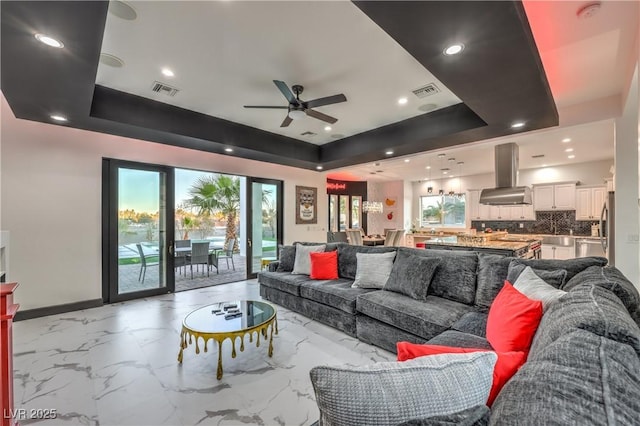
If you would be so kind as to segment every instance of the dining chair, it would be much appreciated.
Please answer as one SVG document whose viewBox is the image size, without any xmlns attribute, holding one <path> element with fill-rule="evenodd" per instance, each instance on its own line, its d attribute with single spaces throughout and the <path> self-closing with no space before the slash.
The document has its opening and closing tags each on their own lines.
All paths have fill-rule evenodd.
<svg viewBox="0 0 640 426">
<path fill-rule="evenodd" d="M 235 272 L 235 266 L 233 258 L 233 251 L 235 243 L 235 239 L 229 239 L 227 244 L 227 248 L 216 252 L 216 256 L 218 261 L 219 266 L 219 259 L 225 259 L 227 264 L 227 269 L 229 269 L 229 258 Z"/>
<path fill-rule="evenodd" d="M 191 271 L 191 279 L 193 279 L 193 265 L 206 265 L 207 276 L 209 276 L 209 242 L 194 242 L 191 246 L 191 255 L 187 258 L 189 258 L 190 267 Z"/>
<path fill-rule="evenodd" d="M 396 246 L 404 245 L 404 238 L 405 230 L 403 229 L 398 229 L 397 231 L 396 229 L 396 234 L 395 236 L 393 245 Z"/>
<path fill-rule="evenodd" d="M 384 247 L 385 246 L 393 246 L 395 241 L 395 237 L 397 233 L 397 230 L 393 229 L 387 229 L 385 235 Z"/>
<path fill-rule="evenodd" d="M 350 245 L 363 245 L 363 239 L 362 234 L 360 229 L 347 229 L 346 232 L 348 240 Z"/>
<path fill-rule="evenodd" d="M 158 254 L 156 253 L 149 254 L 145 254 L 142 246 L 140 243 L 136 243 L 136 247 L 137 247 L 140 259 L 141 268 L 140 269 L 138 281 L 142 281 L 143 284 L 146 275 L 146 271 L 147 267 L 154 266 L 158 266 L 160 261 L 148 261 L 148 258 L 154 257 L 158 258 Z"/>
<path fill-rule="evenodd" d="M 348 242 L 348 240 L 346 232 L 333 232 L 333 242 Z"/>
</svg>

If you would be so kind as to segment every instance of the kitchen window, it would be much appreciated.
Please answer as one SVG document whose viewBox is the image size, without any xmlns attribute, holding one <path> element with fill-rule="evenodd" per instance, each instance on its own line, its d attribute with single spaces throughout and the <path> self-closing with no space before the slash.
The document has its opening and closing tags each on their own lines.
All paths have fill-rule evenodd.
<svg viewBox="0 0 640 426">
<path fill-rule="evenodd" d="M 432 195 L 420 197 L 420 226 L 428 228 L 447 227 L 465 227 L 465 213 L 466 207 L 464 194 L 448 195 Z"/>
</svg>

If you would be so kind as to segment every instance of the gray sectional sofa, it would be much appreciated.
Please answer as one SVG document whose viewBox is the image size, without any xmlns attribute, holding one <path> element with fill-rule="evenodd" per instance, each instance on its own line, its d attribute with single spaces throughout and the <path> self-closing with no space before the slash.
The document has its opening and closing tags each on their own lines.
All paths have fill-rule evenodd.
<svg viewBox="0 0 640 426">
<path fill-rule="evenodd" d="M 378 247 L 352 246 L 342 243 L 328 243 L 324 251 L 337 250 L 340 278 L 336 280 L 311 280 L 307 275 L 291 275 L 296 248 L 289 246 L 281 251 L 280 261 L 272 263 L 268 271 L 259 273 L 260 293 L 266 299 L 338 329 L 363 341 L 394 352 L 397 341 L 480 348 L 492 348 L 485 338 L 487 314 L 492 302 L 502 287 L 514 258 L 482 253 L 415 249 L 399 247 Z M 491 408 L 490 424 L 640 424 L 640 297 L 634 285 L 616 268 L 606 266 L 606 259 L 593 257 L 568 260 L 515 260 L 536 269 L 552 271 L 562 269 L 567 271 L 560 288 L 568 292 L 546 311 L 533 341 L 527 361 L 502 390 Z M 378 253 L 396 250 L 396 260 L 404 256 L 438 257 L 440 262 L 431 280 L 425 300 L 416 300 L 403 294 L 385 290 L 352 288 L 357 266 L 356 253 Z"/>
</svg>

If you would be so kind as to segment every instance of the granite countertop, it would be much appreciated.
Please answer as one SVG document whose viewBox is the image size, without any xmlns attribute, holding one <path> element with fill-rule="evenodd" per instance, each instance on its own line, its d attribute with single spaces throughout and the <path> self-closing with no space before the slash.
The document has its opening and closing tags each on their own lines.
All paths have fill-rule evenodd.
<svg viewBox="0 0 640 426">
<path fill-rule="evenodd" d="M 525 248 L 529 246 L 530 242 L 514 241 L 504 241 L 488 240 L 484 242 L 448 242 L 428 241 L 427 243 L 431 245 L 453 246 L 464 247 L 491 248 L 498 249 L 518 250 Z"/>
</svg>

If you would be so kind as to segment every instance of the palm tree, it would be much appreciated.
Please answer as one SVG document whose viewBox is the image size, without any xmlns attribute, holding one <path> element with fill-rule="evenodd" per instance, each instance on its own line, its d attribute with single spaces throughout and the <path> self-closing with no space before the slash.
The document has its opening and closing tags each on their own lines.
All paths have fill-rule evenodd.
<svg viewBox="0 0 640 426">
<path fill-rule="evenodd" d="M 197 209 L 199 215 L 207 217 L 218 211 L 225 216 L 226 224 L 225 247 L 230 239 L 234 239 L 235 243 L 233 249 L 237 250 L 238 239 L 237 236 L 236 221 L 239 208 L 240 198 L 240 181 L 237 177 L 233 177 L 224 175 L 214 175 L 216 176 L 203 177 L 199 178 L 192 186 L 189 191 L 190 198 L 187 202 L 190 206 Z"/>
</svg>

